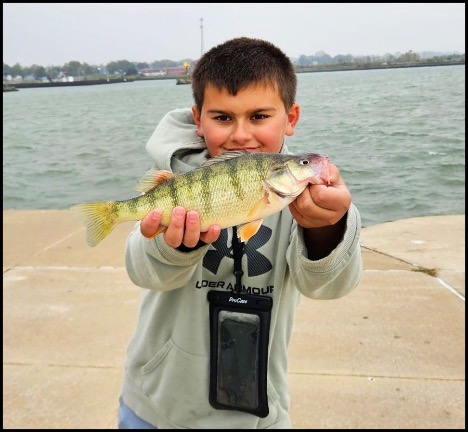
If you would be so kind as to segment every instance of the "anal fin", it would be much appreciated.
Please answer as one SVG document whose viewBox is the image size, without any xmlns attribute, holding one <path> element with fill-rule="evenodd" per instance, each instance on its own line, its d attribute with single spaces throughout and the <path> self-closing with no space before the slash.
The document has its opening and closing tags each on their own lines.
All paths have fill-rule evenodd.
<svg viewBox="0 0 468 432">
<path fill-rule="evenodd" d="M 247 241 L 257 233 L 261 226 L 263 222 L 263 219 L 258 219 L 253 221 L 242 225 L 237 231 L 237 235 L 239 239 L 243 242 Z"/>
</svg>

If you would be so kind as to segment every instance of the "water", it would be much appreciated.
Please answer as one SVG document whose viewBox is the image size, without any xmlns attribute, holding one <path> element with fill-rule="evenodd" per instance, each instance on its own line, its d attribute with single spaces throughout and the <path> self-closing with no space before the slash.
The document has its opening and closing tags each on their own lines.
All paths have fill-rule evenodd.
<svg viewBox="0 0 468 432">
<path fill-rule="evenodd" d="M 298 101 L 301 106 L 301 118 L 294 137 L 287 142 L 293 152 L 312 151 L 329 155 L 341 172 L 361 213 L 363 226 L 405 218 L 430 215 L 465 214 L 465 66 L 444 66 L 422 68 L 312 73 L 298 75 Z M 145 144 L 163 115 L 172 109 L 192 106 L 191 86 L 177 86 L 172 79 L 85 87 L 27 89 L 3 94 L 3 209 L 64 209 L 81 202 L 130 198 L 140 194 L 133 188 L 152 163 L 146 153 Z"/>
</svg>

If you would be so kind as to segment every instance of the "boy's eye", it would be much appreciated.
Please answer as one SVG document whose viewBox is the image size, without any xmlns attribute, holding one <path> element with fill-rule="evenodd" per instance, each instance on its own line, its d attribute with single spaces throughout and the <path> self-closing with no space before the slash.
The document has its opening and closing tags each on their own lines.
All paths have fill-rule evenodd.
<svg viewBox="0 0 468 432">
<path fill-rule="evenodd" d="M 227 122 L 233 120 L 227 115 L 219 115 L 214 117 L 214 120 L 221 122 Z M 269 118 L 269 116 L 265 114 L 254 114 L 253 116 L 252 114 L 251 120 L 256 121 L 263 120 Z"/>
<path fill-rule="evenodd" d="M 215 120 L 222 122 L 226 122 L 230 120 L 230 117 L 226 115 L 220 115 L 215 117 Z"/>
</svg>

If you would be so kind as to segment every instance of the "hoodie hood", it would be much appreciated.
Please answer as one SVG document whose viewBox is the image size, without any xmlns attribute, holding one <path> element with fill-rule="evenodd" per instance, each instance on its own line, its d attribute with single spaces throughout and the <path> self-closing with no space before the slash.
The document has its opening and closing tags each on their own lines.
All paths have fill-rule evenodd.
<svg viewBox="0 0 468 432">
<path fill-rule="evenodd" d="M 194 163 L 198 162 L 202 163 L 209 157 L 204 139 L 199 137 L 196 133 L 197 128 L 193 119 L 192 112 L 190 108 L 172 110 L 165 115 L 155 129 L 146 146 L 147 151 L 154 163 L 153 168 L 163 170 L 170 170 L 176 172 L 185 172 L 197 167 Z M 186 162 L 188 155 L 199 154 L 195 161 L 191 157 L 191 165 Z M 177 154 L 178 161 L 170 160 Z"/>
</svg>

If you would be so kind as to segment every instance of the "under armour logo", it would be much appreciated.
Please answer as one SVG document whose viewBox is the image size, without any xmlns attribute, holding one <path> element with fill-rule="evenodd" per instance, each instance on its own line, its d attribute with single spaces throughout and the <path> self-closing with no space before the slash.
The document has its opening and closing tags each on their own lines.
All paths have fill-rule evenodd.
<svg viewBox="0 0 468 432">
<path fill-rule="evenodd" d="M 244 246 L 244 252 L 247 256 L 248 268 L 248 276 L 257 276 L 266 273 L 272 269 L 272 264 L 265 256 L 256 250 L 267 243 L 270 239 L 272 234 L 272 230 L 266 226 L 262 225 L 258 231 Z M 207 252 L 203 260 L 203 266 L 214 274 L 217 274 L 218 269 L 221 262 L 224 257 L 234 259 L 232 245 L 228 246 L 228 234 L 226 229 L 223 229 L 219 237 L 211 246 L 216 250 L 211 250 Z"/>
</svg>

